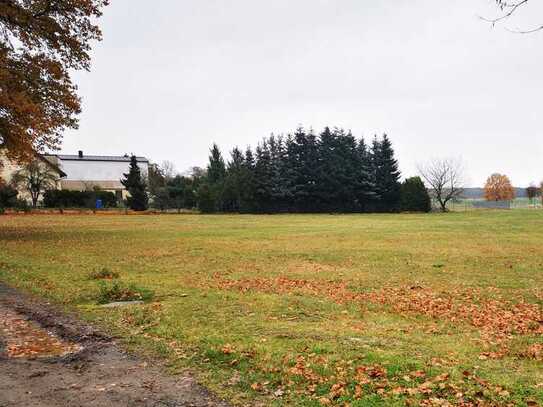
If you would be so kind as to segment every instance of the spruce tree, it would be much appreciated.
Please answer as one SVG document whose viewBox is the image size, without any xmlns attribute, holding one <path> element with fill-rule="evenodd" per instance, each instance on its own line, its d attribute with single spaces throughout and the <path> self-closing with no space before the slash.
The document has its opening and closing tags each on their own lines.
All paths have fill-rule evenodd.
<svg viewBox="0 0 543 407">
<path fill-rule="evenodd" d="M 255 192 L 255 161 L 254 154 L 249 146 L 246 150 L 244 158 L 242 176 L 242 186 L 240 206 L 240 212 L 244 213 L 256 211 Z"/>
<path fill-rule="evenodd" d="M 375 174 L 373 170 L 371 153 L 366 145 L 364 138 L 361 138 L 358 143 L 357 148 L 357 157 L 358 161 L 357 172 L 358 179 L 356 195 L 358 208 L 363 212 L 369 211 L 377 198 L 375 178 Z"/>
<path fill-rule="evenodd" d="M 254 174 L 255 174 L 255 198 L 258 211 L 263 212 L 273 212 L 272 193 L 273 195 L 273 170 L 271 160 L 271 156 L 267 140 L 265 138 L 262 143 L 256 148 L 256 158 Z"/>
<path fill-rule="evenodd" d="M 338 187 L 336 176 L 337 170 L 341 163 L 337 161 L 334 153 L 335 143 L 335 134 L 331 131 L 329 127 L 325 127 L 325 129 L 320 133 L 318 141 L 318 172 L 316 185 L 317 195 L 320 205 L 320 210 L 329 211 L 336 211 L 335 205 Z"/>
<path fill-rule="evenodd" d="M 148 195 L 146 191 L 146 186 L 144 181 L 142 178 L 140 169 L 135 155 L 132 155 L 130 159 L 129 172 L 123 175 L 124 178 L 121 181 L 122 185 L 126 188 L 129 194 L 127 201 L 128 206 L 133 210 L 138 211 L 143 211 L 148 209 Z"/>
<path fill-rule="evenodd" d="M 221 152 L 218 146 L 214 143 L 210 151 L 209 162 L 207 168 L 207 178 L 206 182 L 209 188 L 209 191 L 215 203 L 215 208 L 218 210 L 224 210 L 223 193 L 224 185 L 226 174 L 226 166 Z"/>
<path fill-rule="evenodd" d="M 378 210 L 390 212 L 399 210 L 400 204 L 400 173 L 397 161 L 394 156 L 394 151 L 386 133 L 380 141 L 375 139 L 373 145 L 373 162 L 376 186 L 376 190 L 378 194 Z"/>
<path fill-rule="evenodd" d="M 358 159 L 357 142 L 350 131 L 346 133 L 343 129 L 335 129 L 337 146 L 335 152 L 337 159 L 341 161 L 341 165 L 338 169 L 338 180 L 339 187 L 336 206 L 340 211 L 351 212 L 357 210 L 357 194 L 359 190 L 359 186 L 360 178 L 358 174 Z"/>
<path fill-rule="evenodd" d="M 209 183 L 213 185 L 221 182 L 224 180 L 226 173 L 226 168 L 225 163 L 220 150 L 218 146 L 214 143 L 210 151 L 209 162 L 207 169 L 207 175 Z"/>
<path fill-rule="evenodd" d="M 274 212 L 281 212 L 287 210 L 289 206 L 290 198 L 287 175 L 288 172 L 286 167 L 287 155 L 282 136 L 276 137 L 272 134 L 268 139 L 268 143 L 270 154 L 271 186 L 271 203 Z"/>
<path fill-rule="evenodd" d="M 212 213 L 216 211 L 216 200 L 213 192 L 211 188 L 207 182 L 203 182 L 199 187 L 197 191 L 198 209 L 203 213 Z"/>
<path fill-rule="evenodd" d="M 223 192 L 223 202 L 224 210 L 230 212 L 240 212 L 242 191 L 244 187 L 244 157 L 242 152 L 236 146 L 231 153 L 231 158 L 227 166 L 226 175 Z"/>
</svg>

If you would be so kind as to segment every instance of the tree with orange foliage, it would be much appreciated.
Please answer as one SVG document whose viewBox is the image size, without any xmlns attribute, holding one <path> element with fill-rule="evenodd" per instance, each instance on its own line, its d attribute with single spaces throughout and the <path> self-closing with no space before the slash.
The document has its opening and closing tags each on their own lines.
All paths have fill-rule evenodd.
<svg viewBox="0 0 543 407">
<path fill-rule="evenodd" d="M 489 201 L 507 201 L 511 200 L 515 198 L 515 191 L 509 179 L 506 175 L 495 173 L 490 176 L 487 180 L 485 186 L 485 199 Z"/>
<path fill-rule="evenodd" d="M 8 158 L 18 161 L 30 161 L 36 152 L 59 148 L 63 131 L 67 128 L 77 128 L 77 115 L 80 111 L 80 100 L 76 93 L 76 87 L 71 81 L 70 70 L 90 70 L 90 42 L 101 39 L 100 29 L 93 23 L 94 19 L 101 16 L 101 9 L 108 4 L 108 0 L 0 0 L 0 147 L 4 148 Z"/>
</svg>

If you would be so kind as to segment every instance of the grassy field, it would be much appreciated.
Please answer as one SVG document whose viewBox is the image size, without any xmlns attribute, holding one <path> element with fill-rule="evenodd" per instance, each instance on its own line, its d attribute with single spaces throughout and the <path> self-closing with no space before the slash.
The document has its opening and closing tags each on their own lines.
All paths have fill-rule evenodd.
<svg viewBox="0 0 543 407">
<path fill-rule="evenodd" d="M 308 405 L 349 404 L 353 406 L 394 405 L 543 405 L 543 212 L 532 210 L 480 211 L 447 214 L 230 216 L 170 215 L 155 216 L 85 215 L 0 216 L 0 280 L 60 303 L 122 337 L 128 348 L 166 359 L 174 372 L 190 368 L 210 388 L 238 404 L 260 402 L 269 405 Z M 105 290 L 118 282 L 123 287 L 131 286 L 154 291 L 154 297 L 143 305 L 120 309 L 101 309 L 98 303 Z M 89 276 L 103 269 L 119 276 L 115 280 L 101 280 Z"/>
</svg>

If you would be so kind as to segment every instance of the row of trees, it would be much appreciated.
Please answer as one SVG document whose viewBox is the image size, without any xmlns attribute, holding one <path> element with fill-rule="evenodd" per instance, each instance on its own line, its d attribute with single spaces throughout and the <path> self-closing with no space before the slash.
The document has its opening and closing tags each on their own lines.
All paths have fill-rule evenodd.
<svg viewBox="0 0 543 407">
<path fill-rule="evenodd" d="M 149 175 L 149 190 L 153 204 L 160 209 L 175 207 L 179 209 L 197 206 L 202 212 L 237 212 L 265 213 L 288 212 L 392 212 L 400 210 L 430 211 L 430 199 L 422 180 L 417 177 L 400 183 L 400 172 L 389 137 L 374 138 L 369 146 L 364 139 L 357 140 L 351 133 L 339 128 L 331 129 L 327 127 L 318 135 L 312 131 L 298 128 L 295 133 L 286 137 L 271 136 L 263 139 L 255 149 L 247 148 L 244 152 L 235 147 L 226 161 L 217 145 L 213 145 L 206 170 L 196 168 L 186 176 L 168 174 L 168 168 L 151 167 Z"/>
</svg>

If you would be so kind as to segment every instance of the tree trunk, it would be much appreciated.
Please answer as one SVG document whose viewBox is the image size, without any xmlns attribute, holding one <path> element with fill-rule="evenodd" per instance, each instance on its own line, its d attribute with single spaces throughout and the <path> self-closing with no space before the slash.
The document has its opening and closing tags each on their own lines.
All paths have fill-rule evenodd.
<svg viewBox="0 0 543 407">
<path fill-rule="evenodd" d="M 441 210 L 443 213 L 447 212 L 447 206 L 446 208 L 447 201 L 445 201 L 439 200 L 440 206 L 441 206 Z"/>
</svg>

